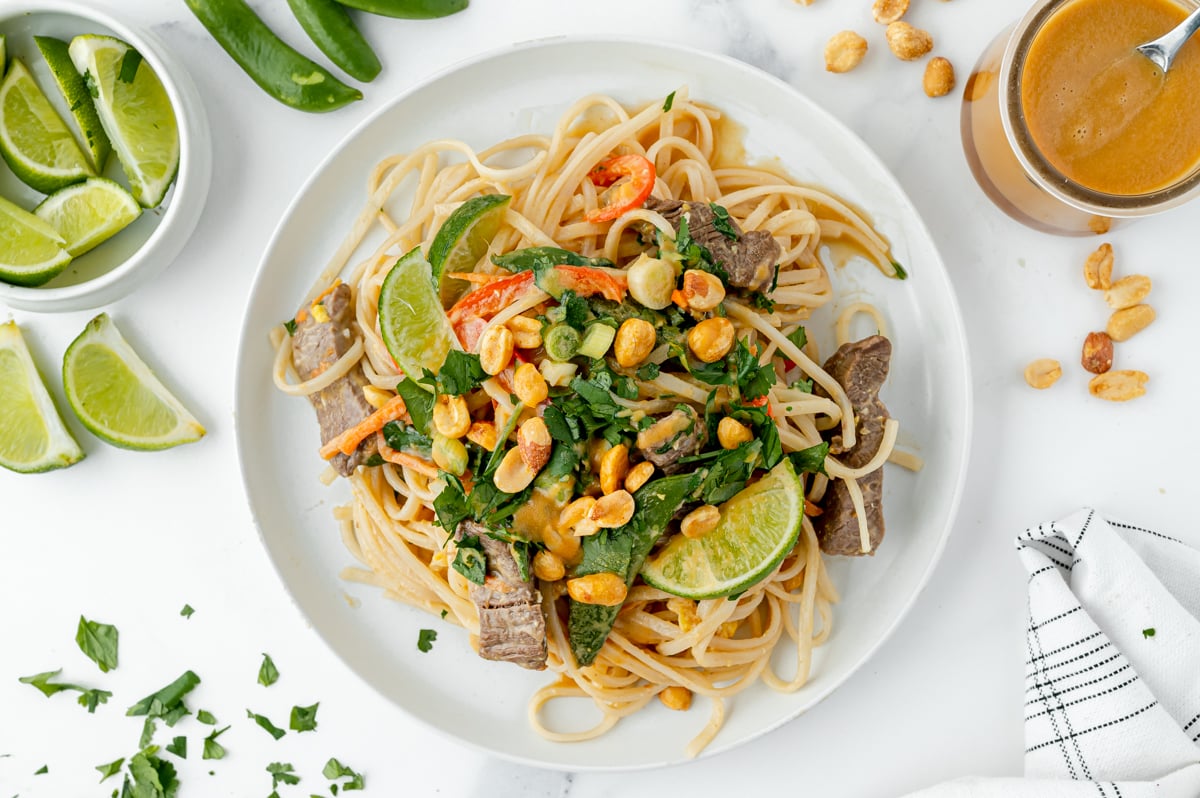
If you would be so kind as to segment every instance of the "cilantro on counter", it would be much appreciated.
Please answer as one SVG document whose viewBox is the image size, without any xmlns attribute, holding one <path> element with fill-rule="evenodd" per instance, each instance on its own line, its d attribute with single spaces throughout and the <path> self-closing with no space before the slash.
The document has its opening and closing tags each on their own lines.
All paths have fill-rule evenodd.
<svg viewBox="0 0 1200 798">
<path fill-rule="evenodd" d="M 112 762 L 94 767 L 101 775 L 101 782 L 119 773 L 125 761 L 124 756 Z"/>
<path fill-rule="evenodd" d="M 42 765 L 38 770 L 34 772 L 34 775 L 41 775 L 49 773 L 47 765 Z"/>
<path fill-rule="evenodd" d="M 300 777 L 294 774 L 294 768 L 292 764 L 288 763 L 275 762 L 270 764 L 266 767 L 266 771 L 272 775 L 272 787 L 275 788 L 281 783 L 291 785 L 299 784 Z"/>
<path fill-rule="evenodd" d="M 127 710 L 126 716 L 138 716 L 161 717 L 172 727 L 182 715 L 190 714 L 183 703 L 183 698 L 200 683 L 200 678 L 193 672 L 188 670 L 172 683 L 138 702 Z"/>
<path fill-rule="evenodd" d="M 203 748 L 202 759 L 207 760 L 219 760 L 225 757 L 226 751 L 216 740 L 230 728 L 230 725 L 223 728 L 212 732 L 205 738 Z"/>
<path fill-rule="evenodd" d="M 189 619 L 193 615 L 195 611 L 189 604 L 185 604 L 180 612 L 180 616 Z"/>
<path fill-rule="evenodd" d="M 319 702 L 308 707 L 294 706 L 291 711 L 289 723 L 289 728 L 294 731 L 298 732 L 315 731 L 317 726 L 316 714 L 319 706 Z"/>
<path fill-rule="evenodd" d="M 170 744 L 166 745 L 165 750 L 182 759 L 187 759 L 187 738 L 184 736 L 175 736 Z"/>
<path fill-rule="evenodd" d="M 437 634 L 436 630 L 428 629 L 421 629 L 419 633 L 417 645 L 418 650 L 424 653 L 428 653 L 432 648 L 432 644 L 437 640 Z"/>
<path fill-rule="evenodd" d="M 118 657 L 118 631 L 114 626 L 89 620 L 81 615 L 79 621 L 76 638 L 77 644 L 82 652 L 90 659 L 97 664 L 101 671 L 105 673 L 117 667 Z"/>
<path fill-rule="evenodd" d="M 94 713 L 96 706 L 105 703 L 113 694 L 109 691 L 88 688 L 68 683 L 50 681 L 61 672 L 61 669 L 19 678 L 19 682 L 32 685 L 48 697 L 65 690 L 71 690 L 79 692 L 78 703 L 86 708 L 89 713 Z"/>
<path fill-rule="evenodd" d="M 279 679 L 279 673 L 271 657 L 267 653 L 263 652 L 263 659 L 258 674 L 258 683 L 264 686 L 271 686 Z"/>
<path fill-rule="evenodd" d="M 158 750 L 157 746 L 149 746 L 129 759 L 128 773 L 123 784 L 121 795 L 137 796 L 135 798 L 175 798 L 180 786 L 174 766 L 169 762 L 161 759 L 156 755 Z"/>
<path fill-rule="evenodd" d="M 203 724 L 216 726 L 216 719 L 214 715 L 206 710 L 202 709 L 197 712 L 196 717 L 197 721 Z"/>
<path fill-rule="evenodd" d="M 286 731 L 275 726 L 267 717 L 255 713 L 247 708 L 247 716 L 251 719 L 261 728 L 271 735 L 276 741 L 286 734 Z"/>
<path fill-rule="evenodd" d="M 341 778 L 351 779 L 340 786 L 343 791 L 360 790 L 364 789 L 364 779 L 363 775 L 344 765 L 335 758 L 330 758 L 321 773 L 328 779 L 333 780 Z"/>
<path fill-rule="evenodd" d="M 1156 630 L 1153 628 L 1147 628 L 1142 630 L 1142 635 L 1143 633 L 1144 638 L 1151 638 L 1155 636 Z"/>
</svg>

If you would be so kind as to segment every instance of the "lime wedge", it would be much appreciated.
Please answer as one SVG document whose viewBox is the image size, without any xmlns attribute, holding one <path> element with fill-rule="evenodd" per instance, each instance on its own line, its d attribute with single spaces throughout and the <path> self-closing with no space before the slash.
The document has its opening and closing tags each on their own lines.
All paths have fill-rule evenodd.
<svg viewBox="0 0 1200 798">
<path fill-rule="evenodd" d="M 505 195 L 485 195 L 467 200 L 452 212 L 437 232 L 430 247 L 429 256 L 434 284 L 438 286 L 443 307 L 449 308 L 464 294 L 469 286 L 465 281 L 446 278 L 445 274 L 452 272 L 473 272 L 479 260 L 486 252 L 499 227 L 512 197 Z"/>
<path fill-rule="evenodd" d="M 35 41 L 83 136 L 94 170 L 98 173 L 103 172 L 111 150 L 111 144 L 101 125 L 93 100 L 80 73 L 70 59 L 68 44 L 64 41 L 52 37 L 34 36 Z"/>
<path fill-rule="evenodd" d="M 0 153 L 18 178 L 39 192 L 48 193 L 84 179 L 92 174 L 92 169 L 66 124 L 58 115 L 20 59 L 13 60 L 0 86 Z"/>
<path fill-rule="evenodd" d="M 6 37 L 4 34 L 0 34 L 0 76 L 3 76 L 7 67 L 7 56 Z"/>
<path fill-rule="evenodd" d="M 11 321 L 0 325 L 0 466 L 23 473 L 43 472 L 72 465 L 85 457 L 84 453 L 65 426 L 41 379 L 17 325 Z"/>
<path fill-rule="evenodd" d="M 16 285 L 35 286 L 45 283 L 61 272 L 73 257 L 64 247 L 64 239 L 49 223 L 7 200 L 0 197 L 0 280 Z"/>
<path fill-rule="evenodd" d="M 76 258 L 111 237 L 138 218 L 142 211 L 136 200 L 118 184 L 104 178 L 90 178 L 85 181 L 57 191 L 34 209 L 34 214 L 54 227 L 65 241 L 65 249 Z"/>
<path fill-rule="evenodd" d="M 452 331 L 431 278 L 431 268 L 418 247 L 401 257 L 386 277 L 381 287 L 378 305 L 379 322 L 382 338 L 390 354 L 407 376 L 418 380 L 422 375 L 422 369 L 427 368 L 436 373 L 444 362 L 450 347 Z"/>
<path fill-rule="evenodd" d="M 801 526 L 804 501 L 802 486 L 789 459 L 785 458 L 757 482 L 747 487 L 721 506 L 721 518 L 716 528 L 700 538 L 692 539 L 677 534 L 642 566 L 641 575 L 648 584 L 675 595 L 695 599 L 706 599 L 727 596 L 744 591 L 770 574 L 795 545 Z"/>
<path fill-rule="evenodd" d="M 68 401 L 82 423 L 102 440 L 120 447 L 141 450 L 163 449 L 198 440 L 205 434 L 204 428 L 160 382 L 121 335 L 105 312 L 92 319 L 65 352 L 63 366 L 63 382 Z"/>
<path fill-rule="evenodd" d="M 156 207 L 161 203 L 178 170 L 180 155 L 180 142 L 177 121 L 167 93 L 158 77 L 137 51 L 117 38 L 89 34 L 75 37 L 69 45 L 69 54 L 76 69 L 81 73 L 93 98 L 98 116 L 128 179 L 134 196 L 143 207 Z"/>
</svg>

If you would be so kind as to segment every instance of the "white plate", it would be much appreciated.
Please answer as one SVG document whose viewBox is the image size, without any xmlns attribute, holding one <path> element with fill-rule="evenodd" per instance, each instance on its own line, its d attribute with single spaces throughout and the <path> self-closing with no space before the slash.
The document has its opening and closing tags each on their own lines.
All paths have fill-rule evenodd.
<svg viewBox="0 0 1200 798">
<path fill-rule="evenodd" d="M 353 560 L 344 549 L 330 510 L 349 495 L 342 482 L 326 489 L 319 483 L 318 430 L 310 404 L 274 390 L 267 330 L 292 314 L 311 281 L 340 241 L 365 199 L 366 176 L 377 160 L 435 138 L 461 138 L 479 149 L 520 132 L 547 133 L 568 103 L 589 92 L 608 92 L 627 102 L 654 100 L 687 83 L 693 96 L 715 104 L 746 128 L 746 150 L 753 156 L 777 156 L 795 177 L 830 189 L 868 211 L 912 276 L 905 282 L 889 280 L 864 263 L 853 263 L 833 274 L 842 302 L 869 297 L 884 309 L 896 347 L 884 398 L 927 464 L 917 475 L 889 466 L 884 500 L 888 532 L 877 557 L 832 562 L 832 573 L 844 599 L 835 609 L 835 632 L 820 652 L 808 686 L 788 696 L 758 685 L 736 697 L 723 729 L 704 755 L 728 749 L 798 716 L 846 680 L 884 640 L 910 606 L 938 559 L 955 514 L 967 458 L 970 412 L 967 354 L 962 323 L 946 272 L 925 225 L 890 173 L 855 135 L 788 85 L 737 61 L 671 46 L 623 40 L 563 39 L 526 44 L 457 66 L 392 102 L 361 125 L 318 168 L 285 214 L 262 260 L 245 316 L 238 367 L 236 407 L 238 446 L 246 490 L 267 550 L 294 599 L 327 644 L 365 681 L 411 715 L 464 742 L 503 756 L 542 766 L 575 769 L 650 767 L 684 760 L 684 746 L 708 719 L 705 701 L 683 714 L 655 704 L 598 740 L 574 744 L 551 744 L 532 732 L 526 720 L 526 698 L 551 677 L 474 656 L 462 631 L 337 577 Z M 422 655 L 415 645 L 422 626 L 440 631 L 434 651 Z M 343 593 L 360 598 L 362 605 L 351 609 Z M 593 717 L 581 702 L 580 718 Z"/>
</svg>

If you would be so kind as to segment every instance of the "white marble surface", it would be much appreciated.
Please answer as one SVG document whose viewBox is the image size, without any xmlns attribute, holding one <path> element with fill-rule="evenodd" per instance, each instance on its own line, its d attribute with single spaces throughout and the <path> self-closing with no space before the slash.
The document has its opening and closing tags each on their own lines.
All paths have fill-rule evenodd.
<svg viewBox="0 0 1200 798">
<path fill-rule="evenodd" d="M 218 764 L 199 761 L 200 726 L 185 720 L 177 730 L 191 738 L 181 797 L 269 794 L 268 761 L 291 761 L 305 780 L 280 795 L 327 793 L 319 768 L 332 755 L 365 772 L 374 795 L 600 796 L 731 795 L 752 785 L 823 796 L 891 796 L 960 774 L 1016 775 L 1021 767 L 1023 576 L 1010 542 L 1019 529 L 1087 504 L 1200 541 L 1189 521 L 1196 428 L 1189 410 L 1200 390 L 1187 297 L 1200 295 L 1200 277 L 1186 243 L 1200 218 L 1198 204 L 1111 234 L 1120 271 L 1152 275 L 1159 322 L 1119 350 L 1120 363 L 1152 374 L 1149 396 L 1123 407 L 1088 398 L 1077 360 L 1082 333 L 1103 326 L 1106 308 L 1082 286 L 1080 263 L 1097 241 L 1054 238 L 1028 231 L 995 210 L 973 183 L 959 146 L 957 96 L 933 101 L 920 92 L 921 65 L 900 63 L 887 52 L 866 0 L 818 0 L 808 8 L 786 0 L 609 0 L 474 0 L 468 12 L 437 23 L 371 19 L 364 24 L 386 67 L 360 104 L 323 117 L 297 114 L 260 93 L 177 1 L 107 0 L 113 11 L 158 33 L 190 68 L 207 104 L 214 135 L 216 164 L 209 203 L 191 244 L 158 282 L 108 308 L 137 347 L 209 426 L 202 443 L 154 455 L 112 449 L 79 431 L 89 459 L 73 469 L 34 478 L 0 472 L 0 756 L 0 794 L 30 796 L 108 795 L 112 782 L 96 787 L 93 766 L 133 752 L 141 724 L 121 710 L 190 667 L 204 678 L 191 703 L 234 725 L 222 739 L 230 755 Z M 462 58 L 523 39 L 589 31 L 653 36 L 726 52 L 787 80 L 837 115 L 876 149 L 914 199 L 942 249 L 966 317 L 973 359 L 977 429 L 961 512 L 940 568 L 891 641 L 834 695 L 800 719 L 738 750 L 679 768 L 635 774 L 563 774 L 522 768 L 461 747 L 420 727 L 357 681 L 313 635 L 286 597 L 260 546 L 242 494 L 234 451 L 232 376 L 240 314 L 260 255 L 277 219 L 306 176 L 348 130 L 396 93 Z M 1024 0 L 914 0 L 910 20 L 929 30 L 962 79 L 993 34 L 1024 10 Z M 57 392 L 57 358 L 92 314 L 38 315 L 13 312 Z M 80 612 L 121 627 L 121 667 L 103 677 L 78 653 L 72 638 Z M 89 716 L 66 695 L 47 700 L 16 677 L 59 667 L 66 677 L 113 690 L 113 702 Z M 860 70 L 840 77 L 822 71 L 824 39 L 845 27 L 868 33 L 872 48 Z M 291 706 L 321 701 L 319 732 L 274 741 L 244 718 L 247 706 L 282 722 Z M 1034 393 L 1020 379 L 1025 362 L 1041 355 L 1061 358 L 1069 372 L 1050 393 Z M 312 52 L 283 2 L 253 3 L 277 30 Z M 254 683 L 261 651 L 271 652 L 283 676 L 269 691 Z M 177 615 L 185 601 L 197 609 L 190 621 Z"/>
</svg>

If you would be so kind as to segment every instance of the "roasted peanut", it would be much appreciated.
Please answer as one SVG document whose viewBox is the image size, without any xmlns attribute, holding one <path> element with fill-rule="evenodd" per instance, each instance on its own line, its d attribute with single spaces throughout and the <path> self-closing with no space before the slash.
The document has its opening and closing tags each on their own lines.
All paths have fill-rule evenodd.
<svg viewBox="0 0 1200 798">
<path fill-rule="evenodd" d="M 563 559 L 552 551 L 542 550 L 533 556 L 533 572 L 539 579 L 549 582 L 557 581 L 565 575 L 565 569 Z"/>
<path fill-rule="evenodd" d="M 1132 307 L 1142 302 L 1151 291 L 1152 285 L 1151 279 L 1143 275 L 1130 275 L 1112 283 L 1111 287 L 1105 292 L 1105 301 L 1111 307 L 1118 310 Z"/>
<path fill-rule="evenodd" d="M 580 603 L 607 606 L 618 606 L 625 601 L 628 590 L 625 580 L 616 574 L 609 572 L 602 572 L 570 579 L 567 583 L 567 591 L 571 598 Z"/>
<path fill-rule="evenodd" d="M 592 521 L 598 528 L 617 528 L 629 522 L 633 515 L 635 508 L 635 503 L 631 494 L 623 488 L 597 499 L 588 514 L 588 520 Z"/>
<path fill-rule="evenodd" d="M 656 335 L 653 325 L 643 319 L 629 318 L 624 321 L 618 329 L 613 347 L 614 355 L 619 365 L 625 368 L 631 368 L 640 365 L 654 349 L 656 341 Z"/>
<path fill-rule="evenodd" d="M 509 364 L 512 358 L 514 346 L 514 337 L 512 332 L 508 327 L 501 325 L 494 325 L 485 332 L 479 342 L 479 354 L 481 366 L 486 373 L 493 376 L 502 372 Z"/>
<path fill-rule="evenodd" d="M 1049 388 L 1062 376 L 1061 364 L 1057 360 L 1046 358 L 1033 361 L 1026 367 L 1024 375 L 1027 383 L 1032 387 L 1039 390 Z"/>
<path fill-rule="evenodd" d="M 692 269 L 684 272 L 682 293 L 689 307 L 694 310 L 707 312 L 714 309 L 724 300 L 726 293 L 724 286 L 719 278 L 712 274 L 701 270 Z"/>
<path fill-rule="evenodd" d="M 953 66 L 949 60 L 939 56 L 934 58 L 927 64 L 923 79 L 923 89 L 928 97 L 933 98 L 944 96 L 954 89 L 955 83 L 955 75 Z"/>
<path fill-rule="evenodd" d="M 876 22 L 885 25 L 887 25 L 902 18 L 909 8 L 909 0 L 875 0 L 872 7 L 873 16 Z"/>
<path fill-rule="evenodd" d="M 513 447 L 505 454 L 493 476 L 493 483 L 497 489 L 506 493 L 518 493 L 528 487 L 535 477 L 537 472 L 526 464 L 519 449 Z"/>
<path fill-rule="evenodd" d="M 574 532 L 582 526 L 591 530 L 587 535 L 599 528 L 593 526 L 588 517 L 597 500 L 589 495 L 577 499 L 564 507 L 560 512 L 558 520 L 558 528 L 565 532 Z"/>
<path fill-rule="evenodd" d="M 565 562 L 570 562 L 575 560 L 579 553 L 581 544 L 580 538 L 568 533 L 567 534 L 551 525 L 547 525 L 542 532 L 542 541 L 548 551 L 552 552 Z"/>
<path fill-rule="evenodd" d="M 683 686 L 673 685 L 666 688 L 659 693 L 659 699 L 667 708 L 678 711 L 686 711 L 690 708 L 692 699 L 692 692 Z"/>
<path fill-rule="evenodd" d="M 644 461 L 632 467 L 629 471 L 625 479 L 624 485 L 625 489 L 632 494 L 645 484 L 653 474 L 655 469 L 654 464 L 648 461 Z"/>
<path fill-rule="evenodd" d="M 495 424 L 489 421 L 479 421 L 471 424 L 466 436 L 468 440 L 480 446 L 490 452 L 496 448 L 498 433 Z"/>
<path fill-rule="evenodd" d="M 1145 394 L 1145 385 L 1149 378 L 1144 372 L 1133 370 L 1115 370 L 1092 378 L 1089 383 L 1089 391 L 1092 395 L 1104 400 L 1117 402 L 1128 401 L 1141 396 Z"/>
<path fill-rule="evenodd" d="M 687 633 L 701 623 L 701 619 L 697 610 L 697 606 L 694 600 L 678 597 L 674 597 L 667 600 L 667 609 L 676 613 L 678 626 L 682 632 Z"/>
<path fill-rule="evenodd" d="M 548 385 L 544 377 L 535 365 L 531 363 L 523 363 L 515 369 L 513 380 L 513 391 L 521 402 L 528 407 L 533 407 L 548 399 Z"/>
<path fill-rule="evenodd" d="M 455 439 L 463 437 L 469 431 L 472 422 L 466 401 L 462 396 L 451 396 L 443 394 L 437 397 L 432 412 L 432 420 L 435 431 L 446 438 Z"/>
<path fill-rule="evenodd" d="M 529 469 L 535 472 L 540 471 L 549 460 L 553 443 L 547 426 L 544 420 L 537 415 L 521 423 L 517 433 L 518 447 L 521 458 Z"/>
<path fill-rule="evenodd" d="M 729 450 L 735 449 L 742 444 L 752 440 L 752 433 L 747 427 L 731 417 L 723 417 L 719 423 L 717 433 L 718 441 L 723 448 Z"/>
<path fill-rule="evenodd" d="M 725 317 L 714 317 L 702 321 L 688 332 L 687 341 L 692 353 L 702 362 L 711 363 L 723 358 L 732 348 L 734 341 L 734 329 L 732 323 Z"/>
<path fill-rule="evenodd" d="M 1113 341 L 1123 342 L 1147 327 L 1156 318 L 1156 314 L 1152 306 L 1141 304 L 1115 311 L 1110 318 L 1106 327 L 1106 331 Z"/>
<path fill-rule="evenodd" d="M 1112 366 L 1114 351 L 1112 340 L 1106 332 L 1093 332 L 1088 334 L 1082 347 L 1081 363 L 1084 369 L 1094 374 L 1102 374 L 1110 370 Z"/>
<path fill-rule="evenodd" d="M 514 335 L 514 344 L 517 348 L 528 349 L 533 349 L 542 345 L 542 337 L 541 333 L 542 323 L 536 319 L 521 315 L 508 320 L 507 325 Z"/>
<path fill-rule="evenodd" d="M 824 49 L 825 67 L 827 71 L 835 73 L 845 73 L 855 68 L 863 59 L 868 49 L 868 45 L 865 39 L 854 31 L 846 30 L 836 34 L 829 39 Z"/>
<path fill-rule="evenodd" d="M 386 390 L 370 384 L 365 384 L 362 389 L 364 397 L 371 406 L 377 409 L 381 408 L 395 396 L 395 392 Z"/>
<path fill-rule="evenodd" d="M 896 56 L 903 60 L 915 60 L 925 55 L 932 49 L 933 41 L 931 35 L 926 31 L 915 27 L 904 21 L 898 21 L 888 24 L 886 31 L 886 39 L 889 47 Z"/>
<path fill-rule="evenodd" d="M 1114 259 L 1112 247 L 1109 243 L 1104 243 L 1087 257 L 1084 266 L 1084 273 L 1086 282 L 1089 288 L 1101 290 L 1107 290 L 1112 287 L 1111 278 L 1113 269 Z"/>
<path fill-rule="evenodd" d="M 685 537 L 692 539 L 700 538 L 712 531 L 718 525 L 721 516 L 719 508 L 713 505 L 704 505 L 691 511 L 682 519 L 680 530 Z"/>
<path fill-rule="evenodd" d="M 610 494 L 621 488 L 629 470 L 629 447 L 623 443 L 615 446 L 608 450 L 601 459 L 599 472 L 601 489 L 604 494 Z"/>
<path fill-rule="evenodd" d="M 1098 235 L 1102 235 L 1110 231 L 1113 220 L 1109 217 L 1094 215 L 1089 218 L 1088 225 L 1090 231 Z"/>
</svg>

